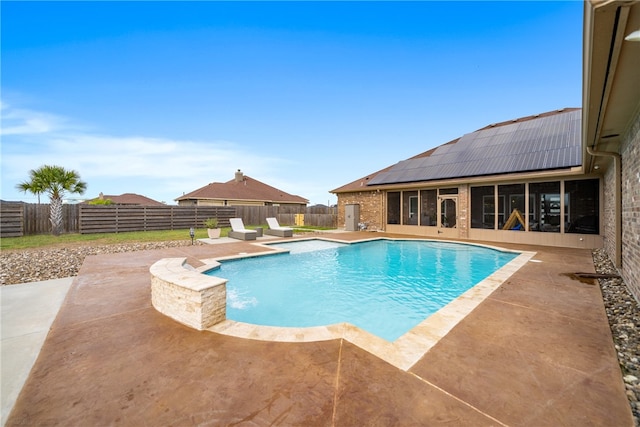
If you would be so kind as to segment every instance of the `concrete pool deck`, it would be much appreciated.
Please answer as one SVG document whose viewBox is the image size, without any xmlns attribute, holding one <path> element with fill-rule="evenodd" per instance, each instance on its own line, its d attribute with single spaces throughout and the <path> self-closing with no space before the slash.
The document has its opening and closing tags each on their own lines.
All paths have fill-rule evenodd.
<svg viewBox="0 0 640 427">
<path fill-rule="evenodd" d="M 289 343 L 253 340 L 190 329 L 157 312 L 151 305 L 149 266 L 163 257 L 185 257 L 196 265 L 199 260 L 268 250 L 252 243 L 236 241 L 223 244 L 195 246 L 88 257 L 71 286 L 5 425 L 231 425 L 308 425 L 335 426 L 370 425 L 598 425 L 633 426 L 632 417 L 598 286 L 571 279 L 566 273 L 595 272 L 589 250 L 499 244 L 495 246 L 538 252 L 531 262 L 527 262 L 405 372 L 344 339 L 313 342 Z M 371 232 L 340 233 L 340 240 L 360 240 Z"/>
</svg>

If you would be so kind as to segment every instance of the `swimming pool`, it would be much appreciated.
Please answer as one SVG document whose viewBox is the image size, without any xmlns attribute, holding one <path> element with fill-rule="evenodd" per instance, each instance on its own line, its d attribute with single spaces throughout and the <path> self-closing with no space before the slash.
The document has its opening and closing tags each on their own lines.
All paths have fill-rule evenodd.
<svg viewBox="0 0 640 427">
<path fill-rule="evenodd" d="M 281 254 L 222 261 L 218 269 L 210 270 L 207 274 L 227 279 L 227 319 L 261 325 L 287 327 L 308 327 L 347 322 L 391 342 L 395 340 L 514 258 L 519 254 L 466 244 L 428 241 L 380 239 L 361 243 L 345 244 L 320 240 L 310 240 L 272 245 L 291 251 Z"/>
</svg>

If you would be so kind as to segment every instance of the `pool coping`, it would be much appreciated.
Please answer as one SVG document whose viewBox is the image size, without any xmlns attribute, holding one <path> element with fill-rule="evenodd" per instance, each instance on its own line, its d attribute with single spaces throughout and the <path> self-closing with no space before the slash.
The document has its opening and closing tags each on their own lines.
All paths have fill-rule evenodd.
<svg viewBox="0 0 640 427">
<path fill-rule="evenodd" d="M 519 253 L 518 256 L 462 294 L 394 341 L 390 342 L 349 323 L 342 323 L 313 327 L 279 327 L 250 324 L 227 319 L 204 330 L 235 337 L 256 340 L 282 342 L 311 342 L 344 339 L 400 369 L 407 371 L 458 324 L 503 283 L 536 255 L 536 252 L 512 250 L 492 245 L 445 240 L 426 239 L 409 239 L 415 241 L 443 242 L 483 247 L 506 252 Z M 269 252 L 255 253 L 240 253 L 236 255 L 199 260 L 206 264 L 196 270 L 201 273 L 215 268 L 219 261 L 259 256 L 267 256 L 289 251 L 275 247 L 267 243 L 251 243 L 273 250 Z M 307 237 L 288 241 L 322 240 L 348 244 L 354 244 L 378 240 L 409 240 L 402 238 L 376 237 L 351 241 L 322 237 Z"/>
</svg>

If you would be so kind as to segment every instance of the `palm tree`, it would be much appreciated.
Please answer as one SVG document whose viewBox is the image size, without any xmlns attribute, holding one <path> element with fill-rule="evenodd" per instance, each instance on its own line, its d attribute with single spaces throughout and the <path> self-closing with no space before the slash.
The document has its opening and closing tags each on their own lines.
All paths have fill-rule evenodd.
<svg viewBox="0 0 640 427">
<path fill-rule="evenodd" d="M 31 174 L 32 178 L 31 181 L 22 183 L 17 185 L 16 188 L 26 193 L 27 191 L 37 196 L 38 206 L 40 203 L 40 196 L 45 190 L 42 185 L 41 181 L 37 179 L 34 179 L 34 175 L 35 171 L 31 169 Z"/>
<path fill-rule="evenodd" d="M 73 170 L 68 171 L 59 166 L 54 166 L 44 165 L 38 169 L 29 171 L 30 180 L 16 185 L 16 188 L 24 192 L 29 192 L 37 195 L 39 200 L 40 193 L 47 193 L 50 198 L 50 220 L 52 227 L 52 234 L 57 236 L 61 233 L 63 224 L 62 209 L 63 198 L 66 192 L 83 194 L 86 189 L 87 184 L 80 180 L 79 174 Z"/>
</svg>

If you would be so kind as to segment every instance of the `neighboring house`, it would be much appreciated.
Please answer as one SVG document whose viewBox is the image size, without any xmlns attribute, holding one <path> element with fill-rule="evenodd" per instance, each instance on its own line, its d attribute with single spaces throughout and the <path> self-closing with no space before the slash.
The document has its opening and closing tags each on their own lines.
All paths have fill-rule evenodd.
<svg viewBox="0 0 640 427">
<path fill-rule="evenodd" d="M 132 193 L 126 193 L 119 195 L 105 195 L 101 192 L 98 198 L 92 199 L 83 203 L 90 203 L 97 200 L 111 200 L 112 204 L 125 205 L 155 206 L 166 206 L 162 203 L 144 196 Z"/>
<path fill-rule="evenodd" d="M 211 183 L 207 185 L 175 199 L 179 205 L 184 206 L 198 205 L 199 206 L 295 206 L 306 207 L 308 200 L 296 195 L 292 195 L 247 176 L 239 170 L 235 173 L 234 179 L 224 183 Z"/>
<path fill-rule="evenodd" d="M 316 205 L 311 205 L 307 207 L 307 212 L 310 213 L 324 213 L 331 212 L 335 213 L 336 211 L 336 205 L 332 205 L 330 206 L 323 204 L 314 204 Z"/>
<path fill-rule="evenodd" d="M 640 30 L 640 2 L 605 2 L 592 0 L 585 2 L 584 34 L 583 109 L 569 108 L 494 124 L 330 191 L 338 196 L 338 222 L 348 230 L 367 229 L 414 235 L 583 248 L 605 248 L 636 297 L 640 299 L 640 41 L 625 40 L 632 32 Z"/>
</svg>

